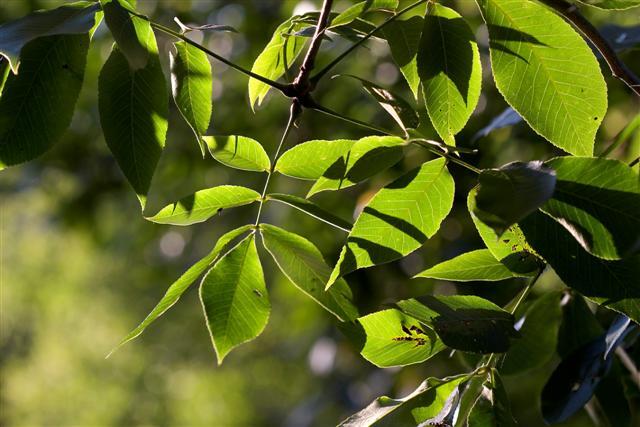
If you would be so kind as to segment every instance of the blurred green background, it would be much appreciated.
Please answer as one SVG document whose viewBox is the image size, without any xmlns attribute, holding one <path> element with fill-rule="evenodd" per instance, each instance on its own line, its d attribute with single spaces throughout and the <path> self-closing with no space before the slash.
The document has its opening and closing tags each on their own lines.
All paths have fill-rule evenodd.
<svg viewBox="0 0 640 427">
<path fill-rule="evenodd" d="M 231 228 L 254 220 L 256 206 L 233 209 L 205 223 L 187 228 L 156 225 L 143 220 L 137 201 L 103 141 L 97 110 L 97 76 L 113 42 L 103 24 L 92 42 L 84 85 L 71 127 L 54 149 L 34 162 L 2 171 L 0 180 L 0 426 L 329 426 L 363 407 L 379 394 L 405 395 L 428 376 L 442 376 L 466 369 L 464 359 L 444 353 L 419 366 L 381 370 L 364 361 L 339 331 L 333 319 L 284 279 L 264 250 L 261 254 L 273 307 L 268 327 L 258 339 L 235 350 L 221 366 L 217 366 L 194 287 L 142 336 L 105 360 L 110 349 L 149 312 L 175 278 L 212 247 L 217 237 Z M 363 315 L 396 300 L 426 293 L 475 293 L 504 304 L 522 285 L 517 281 L 457 286 L 447 282 L 407 279 L 424 267 L 483 246 L 465 209 L 466 192 L 475 184 L 472 174 L 454 165 L 451 170 L 456 180 L 456 206 L 439 233 L 420 250 L 401 261 L 348 275 Z M 169 26 L 176 15 L 185 23 L 232 25 L 241 33 L 216 33 L 204 37 L 204 45 L 248 68 L 279 23 L 293 14 L 319 8 L 319 0 L 246 0 L 240 1 L 138 0 L 140 11 Z M 157 171 L 149 203 L 150 212 L 195 190 L 229 182 L 261 189 L 264 175 L 230 170 L 210 159 L 202 159 L 192 133 L 172 105 L 166 148 Z M 546 159 L 558 152 L 523 124 L 497 131 L 475 143 L 471 136 L 507 106 L 491 83 L 486 38 L 473 0 L 449 1 L 475 26 L 482 49 L 485 78 L 482 100 L 458 144 L 480 148 L 480 154 L 467 159 L 481 168 L 495 166 L 514 160 Z M 255 113 L 249 108 L 245 77 L 213 61 L 214 81 L 212 133 L 246 135 L 259 140 L 272 154 L 286 120 L 289 101 L 273 93 Z M 317 100 L 336 111 L 391 129 L 394 123 L 353 79 L 326 80 L 317 90 Z M 411 100 L 410 92 L 391 60 L 386 44 L 378 40 L 359 50 L 334 71 L 355 74 L 392 88 Z M 284 226 L 316 242 L 330 262 L 335 261 L 345 236 L 336 230 L 282 206 L 266 206 L 265 221 Z M 357 204 L 395 176 L 428 158 L 424 152 L 412 149 L 401 164 L 363 184 L 339 192 L 317 195 L 317 202 L 350 219 Z M 556 363 L 506 380 L 516 415 L 522 426 L 543 425 L 537 408 L 540 390 Z M 596 153 L 638 112 L 638 102 L 603 68 L 609 87 L 610 108 L 597 139 Z M 288 145 L 311 139 L 360 138 L 367 131 L 313 112 L 305 112 Z M 38 9 L 59 6 L 65 1 L 1 0 L 0 24 Z M 589 10 L 588 15 L 596 24 L 638 25 L 638 11 L 606 13 Z M 304 195 L 310 184 L 275 175 L 272 189 Z M 325 43 L 317 62 L 323 64 L 346 47 L 348 42 L 335 37 Z M 636 47 L 621 54 L 631 68 L 640 73 L 640 56 Z M 171 39 L 157 34 L 166 72 Z M 640 140 L 615 155 L 624 159 L 640 153 Z M 561 286 L 551 271 L 545 275 L 541 289 Z M 584 410 L 565 425 L 591 425 Z M 421 109 L 425 134 L 435 137 Z M 350 6 L 350 1 L 336 0 L 336 11 Z"/>
</svg>

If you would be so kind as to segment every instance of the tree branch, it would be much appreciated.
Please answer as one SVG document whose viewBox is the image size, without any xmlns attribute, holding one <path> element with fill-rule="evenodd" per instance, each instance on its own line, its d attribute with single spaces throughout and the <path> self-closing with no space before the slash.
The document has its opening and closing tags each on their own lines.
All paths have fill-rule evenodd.
<svg viewBox="0 0 640 427">
<path fill-rule="evenodd" d="M 564 0 L 538 0 L 542 3 L 553 9 L 580 31 L 586 39 L 588 39 L 601 54 L 609 67 L 614 77 L 620 80 L 630 88 L 636 95 L 640 96 L 640 79 L 619 59 L 611 45 L 607 42 L 594 26 L 580 13 L 576 5 L 570 3 Z"/>
</svg>

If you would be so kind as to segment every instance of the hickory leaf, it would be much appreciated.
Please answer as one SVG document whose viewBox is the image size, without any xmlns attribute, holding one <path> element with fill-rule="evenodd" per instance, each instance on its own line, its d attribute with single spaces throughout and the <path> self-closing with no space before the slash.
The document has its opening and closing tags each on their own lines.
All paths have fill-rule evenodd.
<svg viewBox="0 0 640 427">
<path fill-rule="evenodd" d="M 262 267 L 258 255 L 255 242 L 255 236 L 251 234 L 219 259 L 203 279 L 200 288 L 200 298 L 203 308 L 207 325 L 218 360 L 219 365 L 231 350 L 241 344 L 256 338 L 264 329 L 267 323 L 271 308 L 264 279 Z"/>
<path fill-rule="evenodd" d="M 525 120 L 534 130 L 558 147 L 574 155 L 592 155 L 595 135 L 607 109 L 607 89 L 597 60 L 588 45 L 567 22 L 539 2 L 514 0 L 477 0 L 489 30 L 491 62 L 494 79 L 497 87 L 507 101 Z"/>
<path fill-rule="evenodd" d="M 228 136 L 205 136 L 204 140 L 208 148 L 211 155 L 219 162 L 227 166 L 238 169 L 250 171 L 262 172 L 270 170 L 271 164 L 269 157 L 260 143 L 254 139 L 243 136 L 234 135 Z"/>
<path fill-rule="evenodd" d="M 157 54 L 157 49 L 155 46 L 155 38 L 149 22 L 141 18 L 131 14 L 132 7 L 129 0 L 100 0 L 105 17 L 105 21 L 120 51 L 129 63 L 131 69 L 135 71 L 146 68 L 150 58 Z"/>
<path fill-rule="evenodd" d="M 441 223 L 451 209 L 453 202 L 454 182 L 446 167 L 446 160 L 441 158 L 428 162 L 417 168 L 410 171 L 382 189 L 372 198 L 357 219 L 337 262 L 327 286 L 346 274 L 355 270 L 392 261 L 403 257 L 422 246 L 426 240 L 437 232 Z"/>
<path fill-rule="evenodd" d="M 176 53 L 170 52 L 171 83 L 173 96 L 176 106 L 195 134 L 203 156 L 205 155 L 205 145 L 201 138 L 206 132 L 211 118 L 212 110 L 211 100 L 213 84 L 211 67 L 205 53 L 183 41 L 174 43 Z"/>
<path fill-rule="evenodd" d="M 178 201 L 162 208 L 155 216 L 145 218 L 156 223 L 178 225 L 185 226 L 205 221 L 218 213 L 224 209 L 250 204 L 260 199 L 260 194 L 251 189 L 239 186 L 229 185 L 220 186 L 198 191 L 191 195 L 183 198 Z"/>
<path fill-rule="evenodd" d="M 192 283 L 208 269 L 221 253 L 225 251 L 234 240 L 251 229 L 251 225 L 245 225 L 228 232 L 219 238 L 214 247 L 207 255 L 194 264 L 185 272 L 167 289 L 166 293 L 142 322 L 126 336 L 122 339 L 118 345 L 110 352 L 108 357 L 123 345 L 141 335 L 146 328 L 175 304 L 186 290 L 190 287 Z"/>
<path fill-rule="evenodd" d="M 458 13 L 437 3 L 430 3 L 424 22 L 417 58 L 418 72 L 422 83 L 425 102 L 429 116 L 437 132 L 448 145 L 455 145 L 455 135 L 465 126 L 478 102 L 481 88 L 482 72 L 478 47 L 473 33 L 468 25 Z"/>
<path fill-rule="evenodd" d="M 352 22 L 357 18 L 366 13 L 381 10 L 394 11 L 398 6 L 400 0 L 365 0 L 359 2 L 345 10 L 332 19 L 329 28 L 343 26 Z"/>
<path fill-rule="evenodd" d="M 346 281 L 342 280 L 337 283 L 328 291 L 324 291 L 324 286 L 331 272 L 322 255 L 315 245 L 303 237 L 275 226 L 267 224 L 260 224 L 260 230 L 264 246 L 271 255 L 280 269 L 294 285 L 311 298 L 342 321 L 354 320 L 358 316 L 358 312 L 352 301 L 352 293 Z"/>
<path fill-rule="evenodd" d="M 424 24 L 424 19 L 418 16 L 414 16 L 405 20 L 396 20 L 392 21 L 381 30 L 384 37 L 387 41 L 389 45 L 393 59 L 399 67 L 413 94 L 416 99 L 418 98 L 420 79 L 418 72 L 417 61 L 417 57 L 422 31 Z"/>
</svg>

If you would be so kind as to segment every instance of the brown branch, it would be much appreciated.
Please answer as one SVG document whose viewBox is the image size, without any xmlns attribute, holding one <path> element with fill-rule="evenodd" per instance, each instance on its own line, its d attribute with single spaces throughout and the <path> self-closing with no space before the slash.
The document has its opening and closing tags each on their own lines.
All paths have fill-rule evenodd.
<svg viewBox="0 0 640 427">
<path fill-rule="evenodd" d="M 613 76 L 621 81 L 629 87 L 636 95 L 640 96 L 640 79 L 619 59 L 611 45 L 607 41 L 591 23 L 581 14 L 576 6 L 564 0 L 538 0 L 542 3 L 555 10 L 566 20 L 579 30 L 585 38 L 589 40 L 600 53 L 609 67 Z"/>
<path fill-rule="evenodd" d="M 315 63 L 315 59 L 317 55 L 325 33 L 326 28 L 327 28 L 333 0 L 324 0 L 322 8 L 310 46 L 300 67 L 299 72 L 293 83 L 294 88 L 297 90 L 299 97 L 303 96 L 313 89 L 309 79 L 310 74 L 314 67 Z"/>
</svg>

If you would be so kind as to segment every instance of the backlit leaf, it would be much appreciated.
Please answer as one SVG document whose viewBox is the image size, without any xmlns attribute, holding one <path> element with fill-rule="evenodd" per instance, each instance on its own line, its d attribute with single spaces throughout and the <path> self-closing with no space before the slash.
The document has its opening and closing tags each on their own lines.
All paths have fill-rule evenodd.
<svg viewBox="0 0 640 427">
<path fill-rule="evenodd" d="M 484 19 L 488 24 L 492 70 L 497 87 L 507 101 L 527 122 L 537 132 L 555 145 L 574 155 L 592 155 L 595 135 L 607 110 L 607 90 L 598 62 L 588 45 L 567 22 L 539 2 L 514 0 L 478 0 Z"/>
<path fill-rule="evenodd" d="M 508 259 L 502 262 L 497 260 L 488 249 L 483 249 L 462 254 L 454 258 L 438 264 L 420 273 L 413 277 L 433 278 L 442 280 L 459 281 L 497 281 L 515 277 L 525 276 L 525 275 L 512 272 L 505 263 Z M 518 263 L 517 255 L 512 258 L 514 263 Z"/>
<path fill-rule="evenodd" d="M 271 163 L 269 157 L 260 143 L 254 139 L 243 136 L 234 135 L 228 136 L 205 136 L 204 140 L 212 156 L 218 161 L 223 164 L 237 169 L 260 172 L 266 171 L 270 171 Z"/>
<path fill-rule="evenodd" d="M 241 344 L 256 338 L 264 329 L 268 321 L 271 308 L 264 279 L 262 268 L 255 244 L 255 236 L 251 234 L 230 251 L 221 257 L 203 279 L 200 288 L 200 298 L 204 311 L 207 324 L 219 364 L 231 350 Z"/>
<path fill-rule="evenodd" d="M 133 9 L 130 0 L 100 0 L 105 17 L 105 21 L 121 53 L 129 63 L 131 70 L 140 70 L 147 67 L 147 63 L 157 52 L 155 45 L 155 38 L 149 22 L 143 19 L 133 15 L 129 11 Z"/>
<path fill-rule="evenodd" d="M 224 209 L 250 204 L 260 199 L 260 194 L 251 189 L 239 186 L 229 185 L 220 186 L 198 191 L 193 194 L 163 208 L 156 215 L 146 218 L 151 221 L 162 224 L 183 225 L 189 225 L 205 221 Z"/>
<path fill-rule="evenodd" d="M 578 0 L 579 2 L 584 4 L 602 9 L 627 9 L 640 6 L 640 0 Z"/>
<path fill-rule="evenodd" d="M 424 23 L 424 19 L 418 15 L 405 20 L 396 19 L 385 26 L 381 31 L 388 43 L 394 60 L 399 67 L 410 88 L 416 99 L 418 98 L 420 79 L 418 72 L 417 61 L 417 55 Z"/>
<path fill-rule="evenodd" d="M 482 72 L 478 47 L 473 33 L 461 16 L 453 10 L 435 3 L 429 3 L 417 57 L 417 65 L 427 110 L 435 128 L 446 144 L 455 145 L 454 136 L 464 127 L 475 108 L 478 102 L 481 88 Z"/>
<path fill-rule="evenodd" d="M 211 118 L 212 108 L 211 100 L 212 96 L 212 74 L 210 64 L 205 53 L 186 42 L 181 41 L 174 43 L 176 53 L 170 52 L 171 76 L 171 82 L 173 97 L 179 111 L 194 132 L 204 158 L 205 148 L 202 137 L 206 132 Z"/>
<path fill-rule="evenodd" d="M 354 270 L 388 262 L 404 257 L 423 245 L 425 241 L 437 232 L 441 223 L 451 209 L 453 202 L 454 182 L 446 167 L 446 161 L 440 158 L 428 162 L 402 176 L 378 192 L 367 205 L 357 219 L 337 262 L 327 286 L 331 285 L 335 280 Z"/>
<path fill-rule="evenodd" d="M 342 280 L 337 283 L 328 291 L 324 291 L 324 286 L 331 272 L 330 268 L 326 263 L 321 253 L 313 243 L 298 235 L 269 224 L 260 224 L 260 231 L 265 247 L 273 257 L 280 269 L 294 285 L 311 298 L 342 321 L 354 320 L 358 316 L 358 312 L 352 301 L 352 293 L 346 281 Z"/>
<path fill-rule="evenodd" d="M 329 28 L 347 25 L 363 14 L 379 10 L 383 10 L 394 11 L 398 6 L 400 0 L 365 0 L 359 2 L 342 12 L 334 18 L 331 21 Z"/>
<path fill-rule="evenodd" d="M 401 366 L 423 362 L 445 348 L 443 344 L 433 330 L 421 325 L 418 321 L 396 309 L 388 309 L 364 316 L 358 319 L 359 324 L 364 328 L 365 340 L 361 353 L 364 358 L 379 367 Z"/>
</svg>

